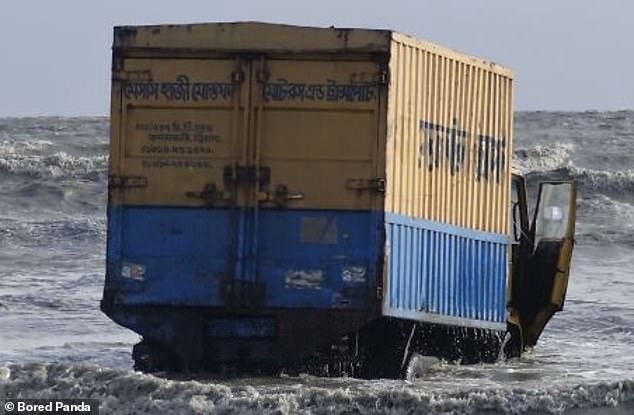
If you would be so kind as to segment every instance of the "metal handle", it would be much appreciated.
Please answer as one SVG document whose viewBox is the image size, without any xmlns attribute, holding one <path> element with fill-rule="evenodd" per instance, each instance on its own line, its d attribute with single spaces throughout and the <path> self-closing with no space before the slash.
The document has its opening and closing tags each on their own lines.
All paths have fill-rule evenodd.
<svg viewBox="0 0 634 415">
<path fill-rule="evenodd" d="M 346 181 L 346 188 L 350 190 L 365 191 L 373 191 L 379 193 L 385 193 L 386 189 L 386 182 L 384 178 L 372 179 L 351 178 Z"/>
<path fill-rule="evenodd" d="M 205 185 L 202 191 L 190 191 L 186 192 L 186 196 L 192 198 L 202 199 L 209 204 L 222 203 L 226 203 L 234 201 L 231 197 L 226 197 L 225 191 L 218 190 L 215 184 L 211 183 Z"/>
<path fill-rule="evenodd" d="M 272 194 L 271 192 L 261 193 L 261 196 L 259 200 L 260 203 L 272 203 L 279 207 L 282 207 L 286 205 L 288 201 L 301 200 L 305 198 L 304 193 L 300 192 L 295 192 L 291 193 L 286 185 L 281 184 L 276 186 L 275 190 Z"/>
</svg>

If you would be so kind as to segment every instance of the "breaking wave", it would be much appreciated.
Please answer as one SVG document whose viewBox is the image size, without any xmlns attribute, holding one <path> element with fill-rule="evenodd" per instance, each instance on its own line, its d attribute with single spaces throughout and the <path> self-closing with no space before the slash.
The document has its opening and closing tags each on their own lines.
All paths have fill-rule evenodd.
<svg viewBox="0 0 634 415">
<path fill-rule="evenodd" d="M 570 173 L 584 188 L 596 190 L 621 191 L 625 190 L 630 191 L 634 190 L 634 169 L 630 169 L 621 171 L 615 171 L 597 170 L 578 168 L 571 166 Z"/>
<path fill-rule="evenodd" d="M 7 398 L 25 397 L 36 398 L 59 398 L 76 397 L 100 399 L 100 414 L 151 414 L 162 413 L 185 414 L 220 413 L 243 414 L 292 414 L 296 413 L 319 414 L 345 413 L 350 414 L 458 414 L 503 413 L 507 414 L 532 413 L 565 414 L 581 409 L 597 410 L 588 413 L 608 413 L 612 410 L 634 408 L 634 380 L 627 380 L 583 385 L 552 387 L 541 390 L 527 390 L 519 388 L 477 388 L 453 391 L 433 391 L 422 389 L 420 385 L 389 381 L 332 380 L 310 385 L 311 379 L 273 379 L 216 383 L 212 380 L 200 381 L 169 380 L 127 371 L 123 371 L 94 366 L 57 364 L 0 365 L 0 396 Z"/>
<path fill-rule="evenodd" d="M 24 141 L 5 140 L 0 143 L 0 154 L 11 154 L 27 152 L 40 151 L 54 145 L 53 141 L 40 139 L 34 139 L 36 140 Z"/>
<path fill-rule="evenodd" d="M 79 156 L 71 155 L 65 152 L 57 152 L 51 155 L 45 156 L 14 153 L 4 153 L 0 158 L 0 172 L 3 172 L 15 175 L 22 175 L 41 178 L 46 178 L 83 177 L 96 180 L 103 177 L 107 174 L 108 162 L 108 155 L 84 156 Z"/>
<path fill-rule="evenodd" d="M 571 143 L 556 143 L 548 145 L 539 145 L 529 148 L 519 148 L 514 151 L 513 162 L 514 167 L 518 169 L 523 175 L 531 172 L 540 172 L 553 170 L 567 165 L 571 163 L 571 155 L 575 146 Z"/>
<path fill-rule="evenodd" d="M 82 241 L 93 243 L 105 238 L 105 218 L 77 217 L 79 218 L 39 221 L 19 221 L 9 218 L 0 218 L 0 242 L 14 245 L 18 243 L 23 246 L 34 246 L 32 247 L 45 246 L 48 244 L 65 245 L 71 245 Z"/>
<path fill-rule="evenodd" d="M 550 170 L 534 171 L 527 174 L 527 178 L 538 180 L 560 180 L 575 179 L 583 191 L 588 192 L 606 193 L 608 194 L 619 193 L 621 194 L 634 192 L 634 169 L 623 170 L 619 171 L 597 170 L 585 168 L 579 168 L 571 163 L 566 166 Z"/>
</svg>

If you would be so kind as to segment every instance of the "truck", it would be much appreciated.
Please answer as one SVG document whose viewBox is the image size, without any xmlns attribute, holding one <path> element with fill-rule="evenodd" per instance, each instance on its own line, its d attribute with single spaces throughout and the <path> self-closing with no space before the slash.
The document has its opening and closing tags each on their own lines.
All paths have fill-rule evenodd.
<svg viewBox="0 0 634 415">
<path fill-rule="evenodd" d="M 546 324 L 564 305 L 574 240 L 576 191 L 575 182 L 548 182 L 539 184 L 535 209 L 528 209 L 526 179 L 513 170 L 513 72 L 502 66 L 390 30 L 319 28 L 252 22 L 115 27 L 112 55 L 111 130 L 108 189 L 106 274 L 101 308 L 113 321 L 143 336 L 132 352 L 137 369 L 147 371 L 284 372 L 412 379 L 422 375 L 421 362 L 428 356 L 465 363 L 492 362 L 503 356 L 514 357 L 536 344 Z"/>
</svg>

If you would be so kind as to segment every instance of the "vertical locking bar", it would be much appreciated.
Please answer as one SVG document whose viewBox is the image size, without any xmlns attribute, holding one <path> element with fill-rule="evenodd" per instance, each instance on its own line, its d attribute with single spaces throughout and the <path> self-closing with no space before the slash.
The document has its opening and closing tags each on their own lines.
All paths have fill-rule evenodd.
<svg viewBox="0 0 634 415">
<path fill-rule="evenodd" d="M 254 226 L 252 238 L 252 271 L 251 280 L 257 283 L 257 262 L 259 250 L 259 240 L 258 236 L 259 230 L 259 197 L 261 182 L 261 151 L 263 123 L 263 99 L 264 89 L 268 78 L 265 66 L 264 56 L 260 56 L 258 68 L 256 75 L 258 85 L 256 89 L 257 114 L 255 126 L 255 150 L 254 154 L 255 164 L 255 181 L 253 185 L 253 222 Z"/>
<path fill-rule="evenodd" d="M 241 186 L 237 176 L 240 164 L 242 166 L 247 165 L 248 161 L 249 110 L 250 106 L 250 82 L 247 83 L 247 89 L 245 94 L 243 87 L 245 79 L 245 74 L 243 69 L 244 63 L 239 56 L 236 60 L 236 68 L 232 74 L 232 82 L 234 86 L 236 100 L 235 102 L 236 150 L 235 164 L 233 170 L 234 185 L 233 186 L 238 207 L 237 211 L 236 242 L 235 265 L 232 277 L 239 280 L 244 279 L 245 273 L 245 259 L 247 251 L 246 241 L 247 229 L 247 217 L 248 190 Z M 240 103 L 243 106 L 242 129 L 239 128 Z M 251 65 L 247 62 L 249 69 Z M 241 102 L 244 98 L 245 102 Z M 237 133 L 241 130 L 241 134 Z"/>
</svg>

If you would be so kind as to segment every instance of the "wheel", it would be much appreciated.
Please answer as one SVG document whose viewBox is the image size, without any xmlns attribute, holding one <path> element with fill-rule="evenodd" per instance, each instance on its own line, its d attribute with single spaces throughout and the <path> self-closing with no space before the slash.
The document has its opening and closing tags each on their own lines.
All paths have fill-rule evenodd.
<svg viewBox="0 0 634 415">
<path fill-rule="evenodd" d="M 424 356 L 417 353 L 411 353 L 405 366 L 403 377 L 405 381 L 415 381 L 424 379 L 431 370 L 441 362 L 439 358 L 431 356 Z"/>
<path fill-rule="evenodd" d="M 150 373 L 164 371 L 170 371 L 177 372 L 182 371 L 183 367 L 181 362 L 175 354 L 158 342 L 153 340 L 144 338 L 141 342 L 134 345 L 132 355 L 134 362 L 134 370 L 140 371 L 146 373 Z"/>
</svg>

